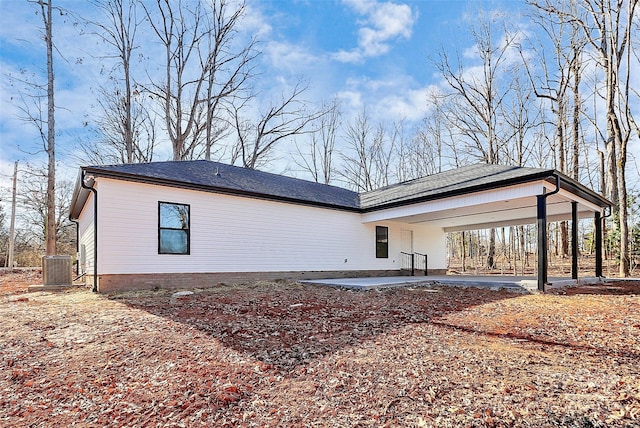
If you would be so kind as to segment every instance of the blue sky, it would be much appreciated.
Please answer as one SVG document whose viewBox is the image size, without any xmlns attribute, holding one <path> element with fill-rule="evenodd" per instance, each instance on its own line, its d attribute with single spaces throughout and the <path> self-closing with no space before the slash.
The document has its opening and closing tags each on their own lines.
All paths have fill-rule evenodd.
<svg viewBox="0 0 640 428">
<path fill-rule="evenodd" d="M 258 35 L 263 52 L 261 68 L 263 84 L 277 91 L 278 79 L 292 81 L 302 76 L 311 86 L 307 97 L 313 101 L 327 100 L 338 94 L 346 100 L 345 108 L 360 112 L 364 107 L 374 115 L 383 115 L 392 120 L 400 119 L 419 120 L 427 107 L 423 92 L 438 79 L 428 57 L 439 46 L 463 47 L 467 39 L 468 18 L 480 7 L 500 7 L 518 11 L 523 2 L 431 1 L 410 2 L 342 1 L 263 1 L 249 0 L 245 31 Z M 2 92 L 0 102 L 0 173 L 6 173 L 7 166 L 14 160 L 34 160 L 31 154 L 40 145 L 34 130 L 30 130 L 19 118 L 17 88 L 9 86 L 6 76 L 23 70 L 40 76 L 38 81 L 44 82 L 44 46 L 40 38 L 41 24 L 36 5 L 20 0 L 0 0 L 0 65 L 2 69 Z M 89 36 L 79 36 L 80 27 L 72 17 L 55 15 L 54 40 L 60 53 L 55 57 L 57 119 L 59 158 L 66 166 L 75 167 L 77 162 L 69 158 L 73 151 L 74 141 L 82 132 L 84 122 L 90 119 L 96 101 L 93 95 L 104 61 L 93 56 L 103 48 Z M 57 4 L 83 17 L 96 19 L 96 10 L 88 2 L 59 0 Z"/>
<path fill-rule="evenodd" d="M 420 123 L 429 107 L 426 100 L 428 91 L 442 82 L 429 58 L 442 47 L 453 54 L 463 53 L 472 47 L 469 29 L 480 11 L 505 10 L 512 22 L 526 22 L 524 1 L 468 1 L 464 0 L 386 1 L 351 0 L 337 1 L 269 1 L 247 0 L 247 14 L 242 30 L 245 34 L 258 36 L 262 52 L 260 85 L 273 94 L 280 93 L 285 86 L 302 76 L 310 85 L 305 98 L 315 104 L 338 96 L 347 117 L 356 115 L 365 108 L 375 121 L 404 121 L 410 125 Z M 18 87 L 11 85 L 7 74 L 18 75 L 22 69 L 44 84 L 45 55 L 36 5 L 20 0 L 0 0 L 0 65 L 2 77 L 0 91 L 0 198 L 5 199 L 14 160 L 36 163 L 44 158 L 36 129 L 20 120 Z M 55 15 L 54 40 L 59 52 L 55 57 L 57 117 L 57 153 L 60 175 L 73 180 L 81 161 L 75 157 L 78 139 L 87 138 L 85 125 L 96 113 L 96 84 L 105 78 L 101 71 L 109 62 L 99 56 L 104 47 L 93 37 L 79 34 L 82 28 L 74 17 Z M 96 19 L 96 9 L 87 1 L 57 0 L 57 4 L 85 18 Z M 148 54 L 157 48 L 148 33 L 138 37 Z M 169 147 L 165 144 L 156 160 L 169 159 Z"/>
<path fill-rule="evenodd" d="M 439 1 L 403 2 L 335 1 L 261 1 L 249 0 L 245 32 L 258 35 L 263 52 L 261 68 L 261 85 L 278 90 L 279 82 L 303 77 L 311 86 L 306 98 L 316 103 L 339 95 L 345 102 L 344 108 L 356 112 L 365 108 L 373 115 L 392 120 L 402 119 L 419 120 L 426 108 L 424 92 L 437 78 L 429 61 L 430 52 L 442 45 L 464 45 L 466 34 L 467 18 L 478 7 L 495 7 L 496 2 Z M 17 87 L 11 85 L 7 75 L 20 75 L 21 70 L 44 84 L 45 55 L 41 34 L 41 22 L 36 5 L 20 0 L 0 0 L 0 64 L 2 75 L 0 99 L 0 172 L 3 188 L 14 160 L 34 162 L 43 158 L 37 132 L 23 121 L 18 107 L 22 105 Z M 57 117 L 57 153 L 62 172 L 69 170 L 72 176 L 79 163 L 73 156 L 78 138 L 83 138 L 84 126 L 95 111 L 95 83 L 102 78 L 100 71 L 106 61 L 95 56 L 102 48 L 96 40 L 79 34 L 81 28 L 74 17 L 55 15 L 54 40 L 59 51 L 55 58 Z M 57 4 L 85 18 L 96 19 L 96 9 L 87 2 L 59 0 Z M 516 10 L 523 5 L 520 1 L 500 5 Z"/>
</svg>

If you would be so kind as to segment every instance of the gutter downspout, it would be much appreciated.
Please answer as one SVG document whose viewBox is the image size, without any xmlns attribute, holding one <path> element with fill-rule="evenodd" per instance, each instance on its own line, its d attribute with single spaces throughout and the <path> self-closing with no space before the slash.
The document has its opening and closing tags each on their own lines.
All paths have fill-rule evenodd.
<svg viewBox="0 0 640 428">
<path fill-rule="evenodd" d="M 560 175 L 555 173 L 551 175 L 556 178 L 555 190 L 537 196 L 537 223 L 538 245 L 538 269 L 537 282 L 539 291 L 544 292 L 548 277 L 547 276 L 548 257 L 547 252 L 548 243 L 547 230 L 547 206 L 546 199 L 550 196 L 556 194 L 560 191 L 561 179 Z"/>
<path fill-rule="evenodd" d="M 86 189 L 92 192 L 94 197 L 94 249 L 93 253 L 94 257 L 93 268 L 93 285 L 92 292 L 97 292 L 98 290 L 97 278 L 98 242 L 98 211 L 97 190 L 94 188 L 85 184 L 85 176 L 86 172 L 84 170 L 82 171 L 81 184 L 82 188 Z"/>
</svg>

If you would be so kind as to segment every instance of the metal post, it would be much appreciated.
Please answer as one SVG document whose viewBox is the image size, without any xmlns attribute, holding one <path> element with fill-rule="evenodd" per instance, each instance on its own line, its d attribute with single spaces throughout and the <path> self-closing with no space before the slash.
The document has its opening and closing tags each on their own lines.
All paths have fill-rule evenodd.
<svg viewBox="0 0 640 428">
<path fill-rule="evenodd" d="M 603 276 L 603 267 L 602 242 L 603 228 L 601 214 L 600 212 L 596 212 L 595 215 L 595 258 L 596 256 L 595 265 L 595 274 L 598 278 Z"/>
<path fill-rule="evenodd" d="M 546 214 L 546 198 L 544 194 L 542 195 L 537 195 L 537 230 L 538 240 L 537 244 L 538 262 L 537 276 L 538 290 L 544 293 L 547 280 L 547 250 L 548 244 Z"/>
<path fill-rule="evenodd" d="M 425 268 L 425 276 L 428 276 L 428 266 L 427 262 L 428 262 L 427 254 L 424 255 L 425 260 L 424 264 Z"/>
<path fill-rule="evenodd" d="M 415 276 L 415 255 L 413 252 L 411 255 L 411 276 Z"/>
<path fill-rule="evenodd" d="M 572 200 L 572 279 L 578 279 L 578 202 Z"/>
</svg>

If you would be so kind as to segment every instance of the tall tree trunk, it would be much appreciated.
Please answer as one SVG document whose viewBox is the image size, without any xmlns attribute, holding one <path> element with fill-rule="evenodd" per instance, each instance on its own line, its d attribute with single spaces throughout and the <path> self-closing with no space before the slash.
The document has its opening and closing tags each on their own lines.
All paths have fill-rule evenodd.
<svg viewBox="0 0 640 428">
<path fill-rule="evenodd" d="M 563 220 L 560 224 L 560 235 L 561 245 L 560 247 L 561 251 L 561 255 L 560 253 L 561 258 L 564 258 L 568 257 L 568 244 L 569 240 L 568 235 L 568 222 Z"/>
<path fill-rule="evenodd" d="M 565 101 L 564 98 L 558 98 L 558 121 L 557 126 L 558 158 L 558 170 L 565 173 L 567 169 L 566 160 L 565 131 L 566 115 Z M 558 256 L 558 251 L 560 251 L 560 256 L 563 258 L 568 255 L 568 226 L 567 221 L 562 221 L 560 224 L 560 244 L 558 250 L 558 242 L 556 242 L 556 256 Z"/>
<path fill-rule="evenodd" d="M 124 25 L 122 25 L 122 48 L 121 55 L 125 85 L 125 108 L 124 129 L 125 147 L 127 159 L 127 163 L 134 163 L 134 146 L 133 135 L 132 112 L 132 96 L 130 66 L 130 60 L 131 52 L 133 48 L 130 43 L 132 43 L 124 29 Z M 123 19 L 124 11 L 120 2 L 121 19 Z"/>
<path fill-rule="evenodd" d="M 505 232 L 505 228 L 501 227 L 500 231 L 501 243 L 502 262 L 501 266 L 504 266 L 504 261 L 507 257 L 508 260 L 507 253 L 507 245 Z"/>
<path fill-rule="evenodd" d="M 599 159 L 600 187 L 600 192 L 602 196 L 606 197 L 607 195 L 606 183 L 605 160 L 605 154 L 600 150 L 598 150 Z M 607 222 L 603 220 L 602 225 L 602 240 L 604 248 L 603 255 L 605 260 L 608 260 L 609 256 L 608 251 L 607 252 L 608 246 L 606 245 L 607 239 Z M 595 242 L 595 236 L 594 239 Z"/>
<path fill-rule="evenodd" d="M 572 138 L 573 142 L 572 146 L 572 176 L 574 180 L 579 181 L 579 155 L 580 137 L 579 133 L 580 123 L 580 109 L 581 105 L 579 87 L 581 79 L 580 68 L 581 63 L 580 58 L 580 50 L 578 45 L 573 43 L 573 59 L 571 63 L 571 72 L 573 75 L 573 103 L 572 134 Z M 568 256 L 568 251 L 566 251 L 568 246 L 568 236 L 567 223 L 564 221 L 564 228 L 563 232 L 566 236 L 566 247 L 565 244 L 565 238 L 563 238 L 563 246 L 564 256 Z M 578 248 L 572 248 L 572 254 L 578 254 Z"/>
<path fill-rule="evenodd" d="M 579 53 L 576 52 L 574 61 L 572 64 L 574 81 L 573 88 L 573 97 L 574 101 L 572 134 L 573 140 L 572 167 L 572 177 L 575 181 L 579 179 L 579 160 L 580 138 L 579 130 L 580 126 L 580 112 L 581 104 L 579 88 L 581 79 L 580 70 Z"/>
<path fill-rule="evenodd" d="M 628 277 L 630 274 L 630 257 L 628 219 L 628 212 L 627 205 L 628 201 L 626 189 L 626 175 L 625 170 L 627 154 L 625 153 L 620 153 L 620 158 L 618 175 L 619 183 L 618 188 L 620 192 L 619 202 L 620 206 L 619 213 L 620 241 L 620 260 L 619 273 L 621 277 Z M 626 143 L 620 149 L 626 151 Z"/>
<path fill-rule="evenodd" d="M 487 259 L 487 269 L 491 270 L 495 268 L 496 264 L 495 263 L 496 233 L 495 228 L 490 229 L 489 244 Z"/>
<path fill-rule="evenodd" d="M 461 258 L 462 266 L 461 268 L 462 272 L 466 272 L 466 260 L 465 241 L 465 233 L 466 232 L 462 231 L 461 236 L 462 245 Z"/>
<path fill-rule="evenodd" d="M 55 191 L 56 168 L 55 161 L 55 125 L 54 80 L 53 57 L 52 24 L 52 0 L 47 2 L 41 1 L 40 3 L 45 29 L 45 37 L 47 61 L 47 121 L 47 146 L 46 150 L 48 157 L 47 196 L 47 213 L 46 236 L 46 255 L 52 255 L 56 254 L 56 214 Z"/>
<path fill-rule="evenodd" d="M 520 259 L 522 267 L 521 275 L 525 275 L 525 268 L 528 262 L 527 257 L 525 245 L 524 228 L 521 224 L 518 228 L 519 245 L 520 253 Z"/>
<path fill-rule="evenodd" d="M 624 136 L 620 135 L 620 140 L 618 165 L 619 173 L 618 172 L 619 183 L 618 187 L 620 194 L 620 232 L 621 236 L 620 247 L 620 263 L 619 272 L 621 277 L 628 277 L 630 274 L 630 253 L 628 219 L 628 200 L 626 178 L 627 146 L 630 136 L 630 132 L 626 132 Z M 626 50 L 626 71 L 623 88 L 620 92 L 624 93 L 625 107 L 622 112 L 623 117 L 626 121 L 626 129 L 630 131 L 631 127 L 631 122 L 635 124 L 629 104 L 631 66 L 631 45 Z M 625 38 L 630 45 L 632 36 L 631 31 L 631 23 L 635 14 L 634 11 L 638 0 L 634 0 L 633 7 L 629 4 L 627 19 L 628 23 L 625 32 Z"/>
</svg>

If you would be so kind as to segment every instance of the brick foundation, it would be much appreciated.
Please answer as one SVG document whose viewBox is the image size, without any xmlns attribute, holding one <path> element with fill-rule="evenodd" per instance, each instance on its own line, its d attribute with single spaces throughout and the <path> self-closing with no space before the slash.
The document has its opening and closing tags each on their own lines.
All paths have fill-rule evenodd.
<svg viewBox="0 0 640 428">
<path fill-rule="evenodd" d="M 243 283 L 260 280 L 275 280 L 284 279 L 297 280 L 331 278 L 346 278 L 380 276 L 395 276 L 400 275 L 400 271 L 395 270 L 391 271 L 333 271 L 251 272 L 205 273 L 168 273 L 146 274 L 104 274 L 98 276 L 98 292 L 106 293 L 135 290 L 163 288 L 161 289 L 190 288 L 203 288 L 214 287 L 221 284 Z M 428 270 L 430 274 L 437 271 Z"/>
</svg>

